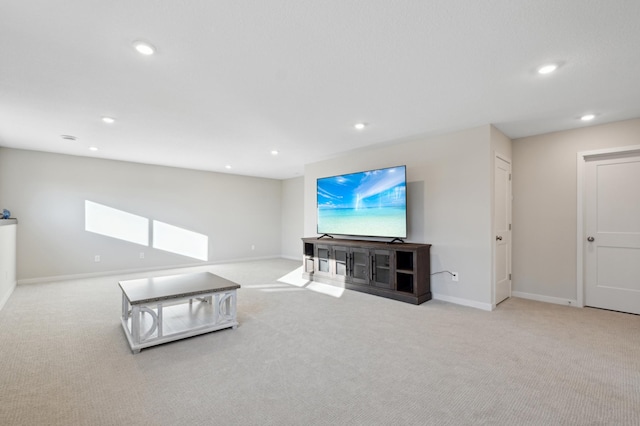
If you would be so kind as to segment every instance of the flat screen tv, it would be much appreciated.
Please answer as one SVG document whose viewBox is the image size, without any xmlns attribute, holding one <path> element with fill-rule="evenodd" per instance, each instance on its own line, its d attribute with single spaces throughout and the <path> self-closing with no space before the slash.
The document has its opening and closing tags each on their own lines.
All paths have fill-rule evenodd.
<svg viewBox="0 0 640 426">
<path fill-rule="evenodd" d="M 317 233 L 322 234 L 331 234 L 357 236 L 406 238 L 407 230 L 406 166 L 397 166 L 317 179 Z"/>
</svg>

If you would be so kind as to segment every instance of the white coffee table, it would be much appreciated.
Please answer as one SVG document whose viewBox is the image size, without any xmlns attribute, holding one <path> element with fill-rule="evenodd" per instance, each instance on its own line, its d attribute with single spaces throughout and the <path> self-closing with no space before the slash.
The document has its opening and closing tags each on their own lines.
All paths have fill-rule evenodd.
<svg viewBox="0 0 640 426">
<path fill-rule="evenodd" d="M 236 317 L 237 291 L 240 285 L 208 272 L 120 281 L 119 285 L 122 291 L 122 326 L 133 353 L 138 353 L 143 348 L 226 328 L 236 328 L 238 324 Z"/>
</svg>

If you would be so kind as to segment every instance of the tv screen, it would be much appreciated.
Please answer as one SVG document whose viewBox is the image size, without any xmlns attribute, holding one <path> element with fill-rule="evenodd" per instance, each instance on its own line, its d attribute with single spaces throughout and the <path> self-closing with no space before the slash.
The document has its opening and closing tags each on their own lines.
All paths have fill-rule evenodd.
<svg viewBox="0 0 640 426">
<path fill-rule="evenodd" d="M 406 165 L 373 170 L 317 179 L 317 233 L 322 234 L 332 234 L 360 236 L 406 238 L 407 231 L 406 220 L 407 215 L 406 206 Z"/>
</svg>

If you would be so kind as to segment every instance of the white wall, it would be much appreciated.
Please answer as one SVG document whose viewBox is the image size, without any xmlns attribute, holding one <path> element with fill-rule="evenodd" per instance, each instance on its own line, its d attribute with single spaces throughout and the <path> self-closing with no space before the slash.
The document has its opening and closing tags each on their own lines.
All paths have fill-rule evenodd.
<svg viewBox="0 0 640 426">
<path fill-rule="evenodd" d="M 498 136 L 492 137 L 492 128 L 488 125 L 451 134 L 422 138 L 402 143 L 354 152 L 337 158 L 306 165 L 304 181 L 304 224 L 305 236 L 316 236 L 316 178 L 376 168 L 403 165 L 407 165 L 408 191 L 408 215 L 409 225 L 407 241 L 432 244 L 431 256 L 432 272 L 447 270 L 459 272 L 460 282 L 452 282 L 448 273 L 431 276 L 432 291 L 438 298 L 489 309 L 492 302 L 492 227 L 493 149 L 502 143 Z"/>
<path fill-rule="evenodd" d="M 633 145 L 640 145 L 640 118 L 619 122 L 513 140 L 513 291 L 527 296 L 560 303 L 577 300 L 576 270 L 577 264 L 576 251 L 577 229 L 577 152 Z M 638 186 L 636 182 L 628 184 Z"/>
<path fill-rule="evenodd" d="M 304 235 L 304 177 L 288 179 L 282 181 L 282 241 L 281 252 L 283 257 L 298 260 L 302 259 L 302 243 L 301 239 Z"/>
<path fill-rule="evenodd" d="M 315 179 L 319 177 L 402 164 L 408 166 L 409 224 L 409 241 L 432 244 L 432 271 L 455 270 L 460 273 L 460 283 L 452 283 L 446 274 L 432 276 L 432 291 L 441 297 L 484 305 L 492 302 L 492 171 L 493 157 L 495 150 L 513 158 L 513 289 L 516 294 L 539 296 L 543 299 L 576 300 L 576 152 L 640 144 L 640 118 L 621 122 L 513 140 L 512 153 L 510 140 L 490 125 L 456 133 L 413 140 L 400 144 L 359 151 L 330 160 L 306 165 L 304 177 L 281 181 L 0 148 L 0 208 L 9 208 L 20 221 L 18 236 L 18 280 L 65 275 L 197 264 L 196 260 L 84 232 L 83 202 L 88 199 L 143 216 L 167 222 L 209 235 L 210 262 L 281 255 L 299 259 L 301 246 L 299 237 L 316 235 L 315 210 Z M 102 255 L 102 263 L 92 262 L 95 254 Z M 146 259 L 139 259 L 140 250 L 145 250 Z"/>
<path fill-rule="evenodd" d="M 20 150 L 0 148 L 0 200 L 21 221 L 17 239 L 18 251 L 18 280 L 113 271 L 193 265 L 205 263 L 200 260 L 84 231 L 84 204 L 87 200 L 206 235 L 209 240 L 209 262 L 279 256 L 281 248 L 281 213 L 282 181 L 216 173 Z M 94 262 L 94 255 L 101 255 L 101 263 Z M 139 254 L 143 250 L 146 258 L 140 259 Z"/>
</svg>

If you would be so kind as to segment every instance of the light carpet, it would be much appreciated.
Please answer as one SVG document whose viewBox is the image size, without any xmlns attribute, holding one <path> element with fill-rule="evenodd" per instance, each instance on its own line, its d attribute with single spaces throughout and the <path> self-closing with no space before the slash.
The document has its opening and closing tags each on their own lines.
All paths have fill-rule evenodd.
<svg viewBox="0 0 640 426">
<path fill-rule="evenodd" d="M 640 316 L 587 308 L 581 309 L 513 298 L 499 305 L 493 313 L 434 300 L 417 306 L 357 292 L 301 283 L 297 262 L 279 259 L 192 268 L 183 272 L 208 270 L 243 285 L 238 294 L 238 328 L 223 330 L 131 353 L 120 324 L 121 295 L 117 281 L 144 276 L 140 274 L 18 286 L 0 314 L 0 424 L 5 425 L 509 425 L 640 425 Z M 154 275 L 166 275 L 181 271 L 158 271 Z"/>
</svg>

